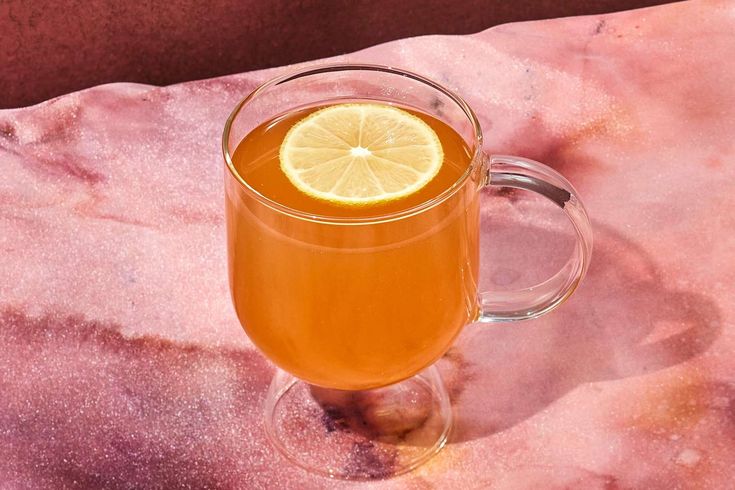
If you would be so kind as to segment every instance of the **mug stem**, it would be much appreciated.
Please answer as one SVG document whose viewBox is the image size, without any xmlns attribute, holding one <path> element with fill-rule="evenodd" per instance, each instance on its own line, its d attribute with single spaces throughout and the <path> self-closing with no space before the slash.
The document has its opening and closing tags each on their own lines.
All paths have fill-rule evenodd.
<svg viewBox="0 0 735 490">
<path fill-rule="evenodd" d="M 452 411 L 448 393 L 436 366 L 431 366 L 423 372 L 399 383 L 377 389 L 357 391 L 337 390 L 310 385 L 281 370 L 277 370 L 266 396 L 265 409 L 265 429 L 273 445 L 290 461 L 309 471 L 333 478 L 349 480 L 370 480 L 390 477 L 410 471 L 430 458 L 446 444 L 452 423 Z"/>
</svg>

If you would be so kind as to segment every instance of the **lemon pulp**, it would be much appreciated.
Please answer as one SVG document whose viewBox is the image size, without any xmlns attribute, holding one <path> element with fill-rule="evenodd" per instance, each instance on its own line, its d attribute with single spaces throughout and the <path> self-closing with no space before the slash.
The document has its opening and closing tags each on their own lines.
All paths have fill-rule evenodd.
<svg viewBox="0 0 735 490">
<path fill-rule="evenodd" d="M 374 103 L 349 103 L 333 105 L 317 111 L 296 123 L 285 136 L 279 152 L 280 167 L 291 183 L 302 192 L 315 198 L 343 205 L 371 205 L 402 198 L 417 192 L 432 180 L 440 170 L 444 157 L 440 140 L 431 127 L 418 117 L 396 107 Z"/>
</svg>

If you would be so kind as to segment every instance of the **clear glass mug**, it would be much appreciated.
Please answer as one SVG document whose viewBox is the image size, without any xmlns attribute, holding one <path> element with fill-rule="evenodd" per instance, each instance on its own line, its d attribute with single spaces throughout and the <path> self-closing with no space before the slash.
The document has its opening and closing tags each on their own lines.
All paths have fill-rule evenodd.
<svg viewBox="0 0 735 490">
<path fill-rule="evenodd" d="M 483 154 L 481 128 L 476 115 L 463 99 L 430 79 L 402 70 L 382 66 L 353 64 L 310 67 L 267 81 L 238 104 L 225 124 L 223 142 L 230 287 L 238 318 L 254 344 L 279 367 L 265 400 L 265 429 L 273 444 L 291 461 L 311 471 L 346 479 L 373 478 L 401 473 L 417 466 L 444 446 L 451 428 L 452 412 L 447 392 L 433 363 L 447 351 L 462 328 L 472 322 L 503 322 L 534 318 L 551 311 L 571 295 L 588 269 L 592 247 L 591 223 L 575 190 L 563 176 L 541 163 L 517 157 Z M 365 218 L 317 216 L 293 209 L 260 194 L 238 173 L 231 156 L 244 137 L 263 122 L 306 107 L 355 100 L 377 101 L 423 112 L 446 123 L 464 139 L 471 153 L 471 164 L 452 186 L 431 200 L 396 213 Z M 511 292 L 478 291 L 480 191 L 487 186 L 506 186 L 529 190 L 547 198 L 563 210 L 573 225 L 577 240 L 571 257 L 558 273 L 538 286 Z M 359 461 L 382 461 L 378 468 Z"/>
</svg>

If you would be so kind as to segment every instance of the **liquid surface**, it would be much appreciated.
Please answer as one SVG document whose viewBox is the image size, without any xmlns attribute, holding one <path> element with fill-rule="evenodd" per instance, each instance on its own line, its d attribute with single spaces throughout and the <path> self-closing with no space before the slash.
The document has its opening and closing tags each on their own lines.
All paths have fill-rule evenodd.
<svg viewBox="0 0 735 490">
<path fill-rule="evenodd" d="M 298 190 L 289 180 L 280 168 L 279 149 L 286 134 L 297 121 L 326 106 L 316 106 L 283 115 L 258 127 L 246 136 L 237 147 L 232 157 L 233 163 L 239 174 L 251 187 L 264 196 L 290 208 L 311 214 L 330 217 L 371 217 L 399 212 L 416 206 L 439 195 L 454 184 L 466 170 L 471 159 L 470 150 L 462 138 L 447 124 L 435 118 L 419 112 L 401 108 L 419 117 L 430 126 L 440 139 L 444 153 L 444 161 L 437 175 L 425 186 L 413 194 L 403 198 L 382 203 L 360 206 L 346 206 L 314 198 Z"/>
</svg>

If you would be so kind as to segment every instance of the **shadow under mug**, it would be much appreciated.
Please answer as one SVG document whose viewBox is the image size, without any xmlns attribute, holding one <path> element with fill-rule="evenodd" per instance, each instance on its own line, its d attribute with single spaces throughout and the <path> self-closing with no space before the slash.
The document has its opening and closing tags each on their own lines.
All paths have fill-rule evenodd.
<svg viewBox="0 0 735 490">
<path fill-rule="evenodd" d="M 444 447 L 451 427 L 452 412 L 447 391 L 433 363 L 446 352 L 464 325 L 474 322 L 503 322 L 534 318 L 552 310 L 571 295 L 588 269 L 592 247 L 591 223 L 575 190 L 563 176 L 541 163 L 517 157 L 483 154 L 480 122 L 463 99 L 430 79 L 402 70 L 383 66 L 345 64 L 310 67 L 267 81 L 238 104 L 227 121 L 223 136 L 229 275 L 232 298 L 240 322 L 255 345 L 279 367 L 265 400 L 265 429 L 274 445 L 291 461 L 311 471 L 344 479 L 366 479 L 390 476 L 413 469 Z M 237 145 L 256 127 L 278 116 L 309 107 L 358 100 L 390 104 L 425 113 L 447 124 L 463 138 L 471 153 L 471 164 L 453 185 L 433 199 L 399 212 L 366 218 L 316 216 L 283 205 L 252 188 L 232 162 Z M 553 276 L 537 286 L 510 292 L 478 291 L 479 260 L 480 192 L 485 186 L 505 186 L 528 190 L 544 196 L 564 211 L 576 232 L 576 245 L 568 262 Z"/>
</svg>

